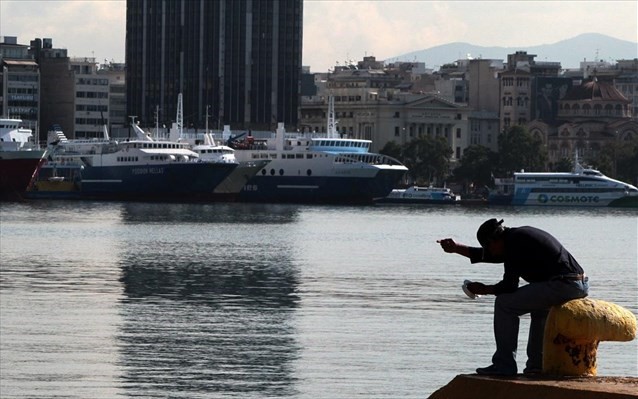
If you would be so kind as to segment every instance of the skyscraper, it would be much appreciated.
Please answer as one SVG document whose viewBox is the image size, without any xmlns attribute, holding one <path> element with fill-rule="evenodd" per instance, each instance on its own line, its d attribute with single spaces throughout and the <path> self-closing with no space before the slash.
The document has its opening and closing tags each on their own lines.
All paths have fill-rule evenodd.
<svg viewBox="0 0 638 399">
<path fill-rule="evenodd" d="M 160 124 L 167 124 L 175 119 L 178 93 L 183 93 L 184 125 L 204 126 L 207 112 L 210 126 L 215 128 L 228 123 L 234 129 L 250 129 L 269 130 L 274 128 L 277 122 L 283 122 L 288 126 L 297 127 L 300 96 L 303 0 L 127 0 L 126 57 L 128 114 L 137 116 L 140 122 L 147 125 L 154 124 L 156 112 Z"/>
</svg>

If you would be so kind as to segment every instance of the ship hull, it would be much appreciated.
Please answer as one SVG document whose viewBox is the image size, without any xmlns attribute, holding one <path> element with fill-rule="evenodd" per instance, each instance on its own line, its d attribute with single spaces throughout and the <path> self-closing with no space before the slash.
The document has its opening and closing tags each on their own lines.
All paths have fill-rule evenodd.
<svg viewBox="0 0 638 399">
<path fill-rule="evenodd" d="M 43 161 L 44 150 L 34 150 L 32 151 L 12 151 L 0 152 L 0 198 L 6 200 L 17 200 L 22 199 Z"/>
<path fill-rule="evenodd" d="M 496 195 L 488 197 L 488 202 L 492 205 L 536 206 L 567 207 L 638 207 L 638 196 L 625 196 L 623 192 L 613 191 L 573 192 L 559 192 L 555 191 L 531 190 L 519 189 L 515 195 Z"/>
<path fill-rule="evenodd" d="M 27 193 L 28 198 L 71 199 L 127 200 L 162 201 L 206 201 L 222 199 L 231 199 L 231 194 L 219 195 L 214 192 L 217 186 L 233 172 L 237 165 L 232 163 L 210 163 L 177 162 L 169 164 L 152 166 L 113 166 L 97 167 L 85 166 L 81 172 L 81 178 L 65 186 L 56 182 L 38 182 L 34 185 L 37 189 Z"/>
<path fill-rule="evenodd" d="M 243 187 L 239 197 L 241 201 L 250 202 L 305 203 L 341 203 L 345 204 L 360 203 L 366 204 L 387 196 L 392 190 L 405 173 L 405 169 L 392 168 L 380 169 L 372 176 L 340 176 L 336 175 L 312 176 L 286 176 L 256 175 Z"/>
<path fill-rule="evenodd" d="M 214 193 L 221 199 L 236 200 L 240 191 L 257 173 L 261 169 L 268 164 L 269 161 L 265 160 L 260 161 L 242 162 L 215 188 Z"/>
</svg>

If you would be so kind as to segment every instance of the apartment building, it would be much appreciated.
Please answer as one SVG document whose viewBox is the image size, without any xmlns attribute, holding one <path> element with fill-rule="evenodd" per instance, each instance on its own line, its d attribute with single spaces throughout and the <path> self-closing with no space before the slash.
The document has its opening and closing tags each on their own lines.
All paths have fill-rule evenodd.
<svg viewBox="0 0 638 399">
<path fill-rule="evenodd" d="M 470 109 L 470 113 L 468 117 L 469 129 L 469 145 L 480 145 L 488 148 L 493 151 L 498 151 L 498 134 L 500 133 L 499 122 L 499 111 L 500 101 L 499 94 L 500 82 L 498 76 L 504 69 L 504 64 L 502 60 L 486 59 L 474 59 L 469 62 L 467 75 L 469 96 L 468 101 L 468 105 Z"/>
<path fill-rule="evenodd" d="M 17 37 L 9 36 L 0 37 L 0 116 L 22 119 L 22 125 L 35 130 L 38 125 L 40 105 L 40 72 L 37 64 L 28 51 L 29 46 L 17 44 Z"/>
</svg>

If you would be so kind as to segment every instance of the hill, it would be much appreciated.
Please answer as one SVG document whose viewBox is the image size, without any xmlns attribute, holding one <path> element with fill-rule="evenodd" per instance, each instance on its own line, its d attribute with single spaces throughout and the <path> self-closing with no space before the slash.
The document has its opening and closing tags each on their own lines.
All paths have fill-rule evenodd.
<svg viewBox="0 0 638 399">
<path fill-rule="evenodd" d="M 614 38 L 606 35 L 595 33 L 587 33 L 552 44 L 547 44 L 525 47 L 484 47 L 462 42 L 457 42 L 408 53 L 387 59 L 385 63 L 398 61 L 411 62 L 425 62 L 427 68 L 439 69 L 440 66 L 469 56 L 474 58 L 507 60 L 507 55 L 520 51 L 525 51 L 529 54 L 537 54 L 536 61 L 560 62 L 563 69 L 570 69 L 579 68 L 581 61 L 588 61 L 601 60 L 611 62 L 621 59 L 631 59 L 638 58 L 638 43 Z"/>
</svg>

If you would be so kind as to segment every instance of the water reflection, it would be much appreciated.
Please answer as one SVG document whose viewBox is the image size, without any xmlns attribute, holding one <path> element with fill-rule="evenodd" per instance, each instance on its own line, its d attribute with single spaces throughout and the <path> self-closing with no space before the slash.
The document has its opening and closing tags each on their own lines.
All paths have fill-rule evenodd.
<svg viewBox="0 0 638 399">
<path fill-rule="evenodd" d="M 122 204 L 122 212 L 121 217 L 124 222 L 133 223 L 168 223 L 172 222 L 187 223 L 240 223 L 263 224 L 279 224 L 295 222 L 299 212 L 298 206 L 275 204 L 221 203 L 201 204 L 142 203 L 130 202 Z"/>
<path fill-rule="evenodd" d="M 201 397 L 216 393 L 225 397 L 275 397 L 294 396 L 293 362 L 299 355 L 294 316 L 299 300 L 296 293 L 299 282 L 298 272 L 285 248 L 273 248 L 245 243 L 225 243 L 212 248 L 184 242 L 163 245 L 149 253 L 137 245 L 122 255 L 120 269 L 124 295 L 120 305 L 122 321 L 118 336 L 121 358 L 123 386 L 130 396 L 141 395 L 145 397 Z"/>
</svg>

